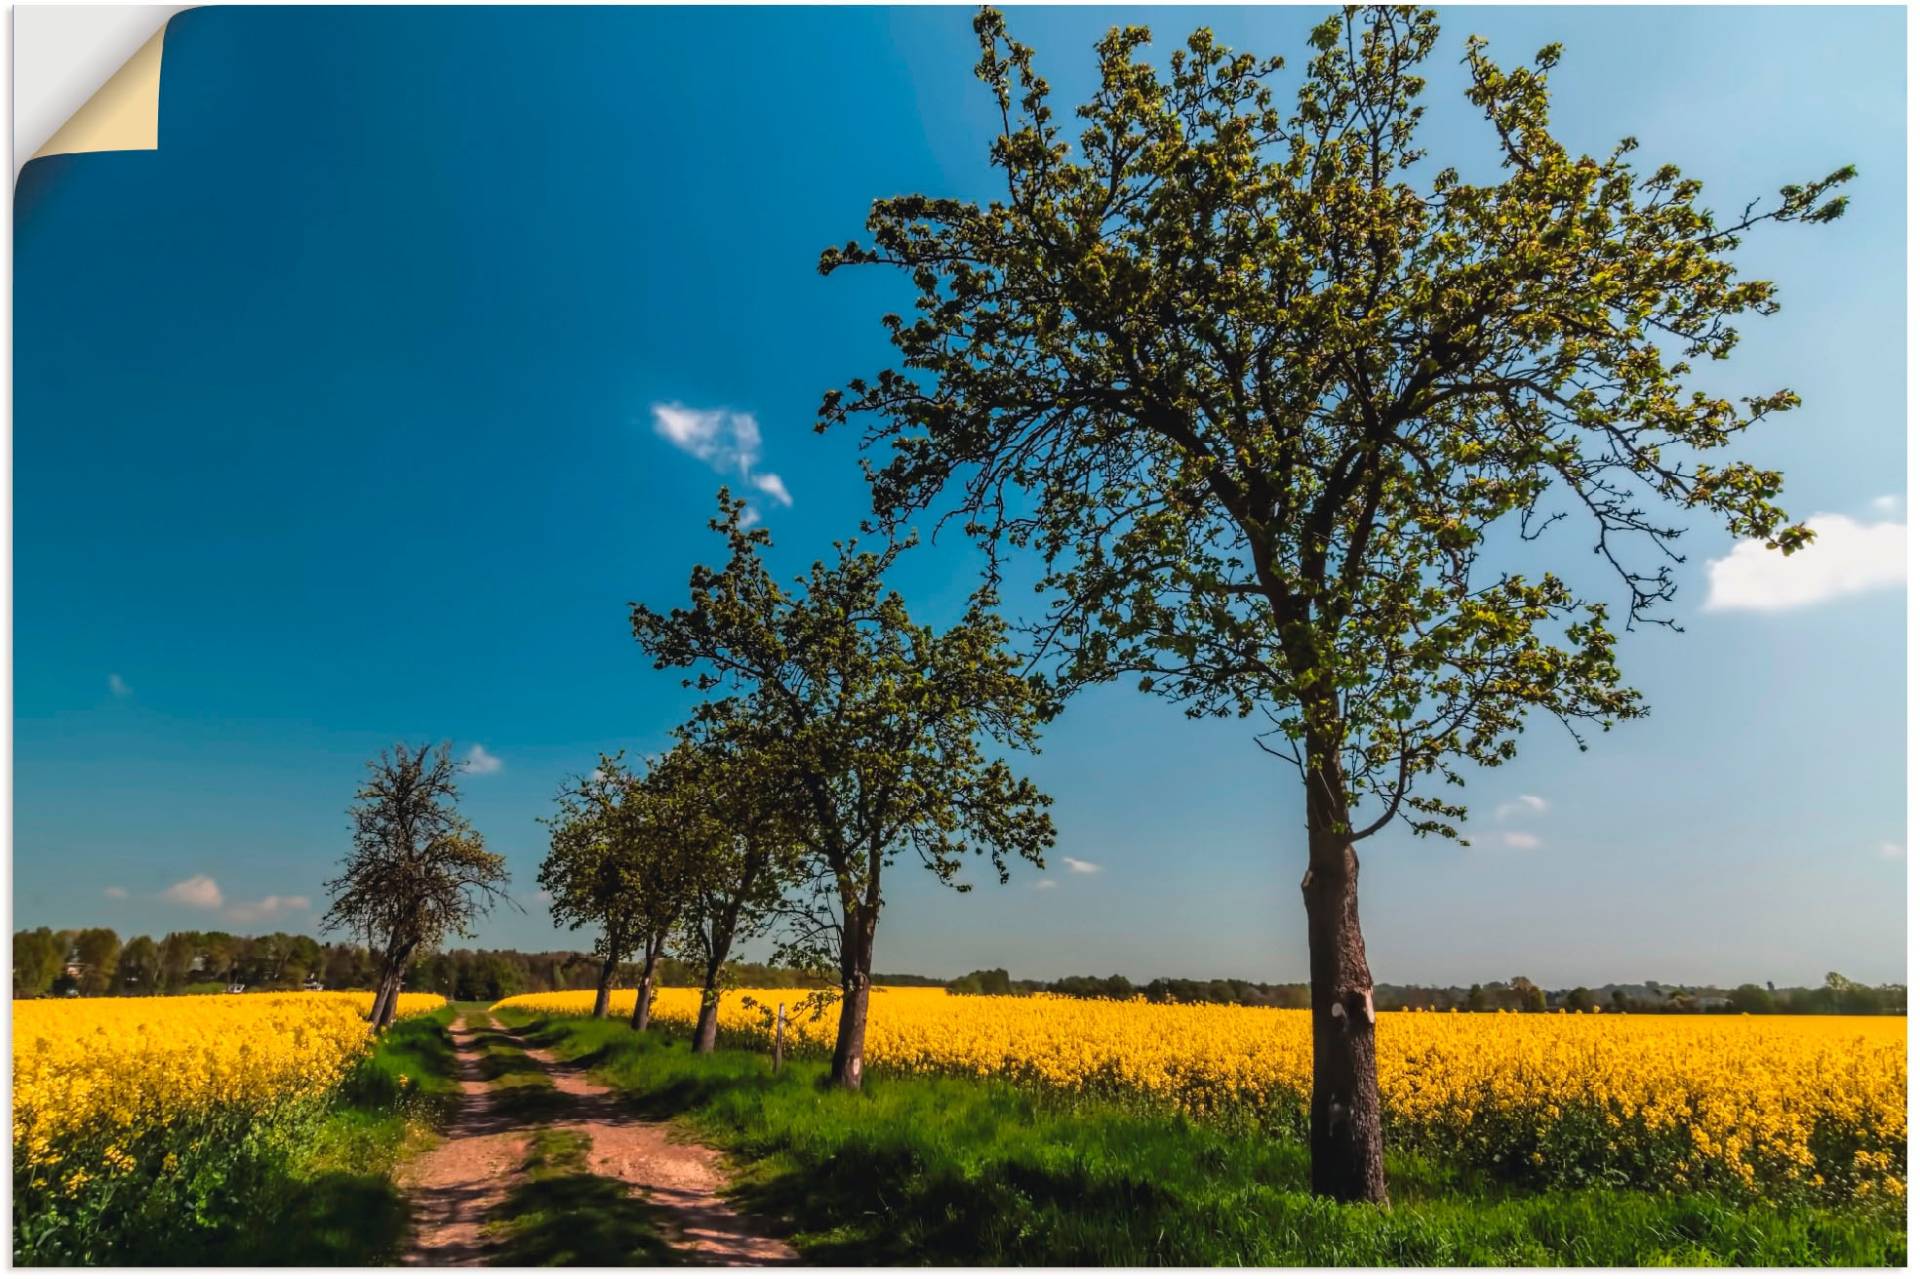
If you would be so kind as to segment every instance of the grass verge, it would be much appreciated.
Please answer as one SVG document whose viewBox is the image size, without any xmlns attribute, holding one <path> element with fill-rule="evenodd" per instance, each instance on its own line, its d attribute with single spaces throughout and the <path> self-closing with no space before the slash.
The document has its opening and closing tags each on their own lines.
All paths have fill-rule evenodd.
<svg viewBox="0 0 1920 1279">
<path fill-rule="evenodd" d="M 736 1155 L 743 1167 L 736 1189 L 742 1205 L 795 1223 L 794 1246 L 813 1264 L 1128 1265 L 1904 1265 L 1905 1221 L 1893 1213 L 1739 1204 L 1718 1197 L 1610 1189 L 1530 1191 L 1423 1159 L 1389 1156 L 1392 1210 L 1332 1203 L 1309 1195 L 1307 1151 L 1295 1143 L 1108 1102 L 1062 1100 L 992 1081 L 869 1076 L 863 1095 L 826 1089 L 821 1062 L 794 1062 L 774 1078 L 764 1056 L 731 1050 L 700 1058 L 658 1032 L 637 1035 L 618 1023 L 500 1014 L 563 1057 L 590 1065 L 649 1118 L 677 1118 L 699 1137 Z"/>
</svg>

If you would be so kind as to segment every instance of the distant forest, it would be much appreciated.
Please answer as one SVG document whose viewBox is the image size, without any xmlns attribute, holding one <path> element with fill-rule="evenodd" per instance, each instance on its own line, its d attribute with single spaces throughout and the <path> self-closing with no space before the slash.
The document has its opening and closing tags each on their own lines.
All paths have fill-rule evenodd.
<svg viewBox="0 0 1920 1279">
<path fill-rule="evenodd" d="M 123 942 L 111 928 L 52 930 L 44 927 L 13 934 L 13 997 L 213 993 L 239 986 L 249 990 L 296 990 L 316 983 L 327 989 L 370 989 L 378 972 L 379 955 L 360 945 L 320 942 L 301 934 L 241 936 L 219 931 L 169 933 L 158 941 L 145 934 Z M 1905 985 L 1868 986 L 1830 972 L 1822 985 L 1809 987 L 1675 985 L 1652 981 L 1546 989 L 1522 976 L 1461 986 L 1377 985 L 1374 1004 L 1383 1010 L 1546 1012 L 1559 1009 L 1607 1012 L 1906 1013 Z M 875 986 L 942 987 L 955 994 L 1023 995 L 1045 993 L 1072 997 L 1305 1009 L 1310 994 L 1306 983 L 1266 983 L 1235 979 L 1158 978 L 1140 985 L 1123 976 L 1071 976 L 1052 981 L 1013 979 L 1004 968 L 975 971 L 951 980 L 908 974 L 874 974 Z M 407 989 L 463 1000 L 495 1000 L 516 994 L 593 987 L 600 960 L 580 952 L 453 949 L 418 960 L 408 970 Z M 827 974 L 739 962 L 729 967 L 734 988 L 820 987 L 833 984 Z M 662 960 L 661 985 L 700 985 L 699 975 L 689 963 Z"/>
</svg>

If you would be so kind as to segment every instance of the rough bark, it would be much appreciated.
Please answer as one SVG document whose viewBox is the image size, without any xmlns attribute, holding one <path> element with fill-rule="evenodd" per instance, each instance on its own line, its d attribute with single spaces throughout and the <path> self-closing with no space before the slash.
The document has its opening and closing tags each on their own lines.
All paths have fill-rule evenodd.
<svg viewBox="0 0 1920 1279">
<path fill-rule="evenodd" d="M 373 1001 L 367 1017 L 372 1029 L 377 1032 L 386 1024 L 384 1019 L 393 993 L 391 972 L 383 972 L 378 980 Z"/>
<path fill-rule="evenodd" d="M 710 965 L 702 993 L 701 1002 L 691 1050 L 697 1053 L 709 1053 L 714 1052 L 717 1044 L 717 1009 L 719 994 L 717 986 L 718 965 Z"/>
<path fill-rule="evenodd" d="M 1301 884 L 1308 922 L 1314 1071 L 1310 1139 L 1312 1191 L 1343 1201 L 1387 1202 L 1380 1103 L 1376 1069 L 1373 987 L 1357 907 L 1358 867 L 1345 806 L 1338 799 L 1344 782 L 1330 769 L 1310 776 L 1308 802 L 1309 869 Z"/>
<path fill-rule="evenodd" d="M 599 976 L 592 1015 L 595 1020 L 605 1017 L 609 1010 L 611 990 L 618 961 L 610 955 L 603 960 Z"/>
<path fill-rule="evenodd" d="M 875 914 L 863 911 L 849 912 L 843 931 L 841 962 L 842 995 L 840 1020 L 830 1076 L 833 1085 L 855 1090 L 862 1088 L 864 1072 L 864 1046 L 867 1024 Z"/>
<path fill-rule="evenodd" d="M 659 947 L 650 940 L 644 954 L 641 980 L 637 989 L 634 1009 L 630 1022 L 631 1029 L 644 1032 L 650 1022 L 655 970 L 660 951 Z"/>
</svg>

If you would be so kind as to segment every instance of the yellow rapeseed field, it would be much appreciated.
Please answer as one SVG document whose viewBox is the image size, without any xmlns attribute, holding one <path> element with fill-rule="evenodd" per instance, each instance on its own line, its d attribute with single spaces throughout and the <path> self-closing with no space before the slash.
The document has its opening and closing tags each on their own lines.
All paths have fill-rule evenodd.
<svg viewBox="0 0 1920 1279">
<path fill-rule="evenodd" d="M 1379 1073 L 1391 1143 L 1562 1183 L 1603 1181 L 1652 1187 L 1716 1187 L 1769 1197 L 1904 1199 L 1906 1132 L 1906 1022 L 1904 1017 L 1404 1013 L 1382 1013 L 1378 1027 Z M 1243 1117 L 1285 1131 L 1302 1132 L 1310 1080 L 1310 1023 L 1304 1011 L 1032 997 L 951 996 L 938 989 L 890 989 L 874 993 L 867 1044 L 870 1065 L 890 1070 L 1003 1078 L 1072 1093 L 1143 1099 L 1200 1117 Z M 767 1009 L 784 1000 L 792 1010 L 805 991 L 732 991 L 723 1000 L 720 1024 L 734 1043 L 765 1043 L 770 1031 Z M 496 1006 L 575 1016 L 591 1011 L 592 991 L 514 997 Z M 686 1029 L 697 1011 L 698 991 L 668 988 L 656 998 L 656 1021 Z M 831 1012 L 793 1024 L 789 1042 L 802 1051 L 829 1051 L 837 1025 Z M 617 1016 L 632 1011 L 631 991 L 614 1003 Z"/>
<path fill-rule="evenodd" d="M 15 1001 L 13 1012 L 13 1132 L 16 1174 L 54 1180 L 71 1195 L 88 1179 L 132 1168 L 131 1147 L 144 1135 L 214 1109 L 262 1110 L 329 1092 L 367 1048 L 371 994 L 347 992 Z M 407 1016 L 441 1007 L 445 1001 L 438 995 L 402 995 L 399 1015 Z"/>
</svg>

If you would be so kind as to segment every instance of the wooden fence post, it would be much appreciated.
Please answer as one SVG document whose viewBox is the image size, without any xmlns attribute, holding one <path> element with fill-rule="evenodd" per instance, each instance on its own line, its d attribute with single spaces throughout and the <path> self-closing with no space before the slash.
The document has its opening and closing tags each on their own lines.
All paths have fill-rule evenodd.
<svg viewBox="0 0 1920 1279">
<path fill-rule="evenodd" d="M 785 1018 L 785 1003 L 779 1003 L 777 1011 L 772 1053 L 772 1071 L 777 1074 L 781 1070 L 783 1055 L 783 1041 Z"/>
</svg>

